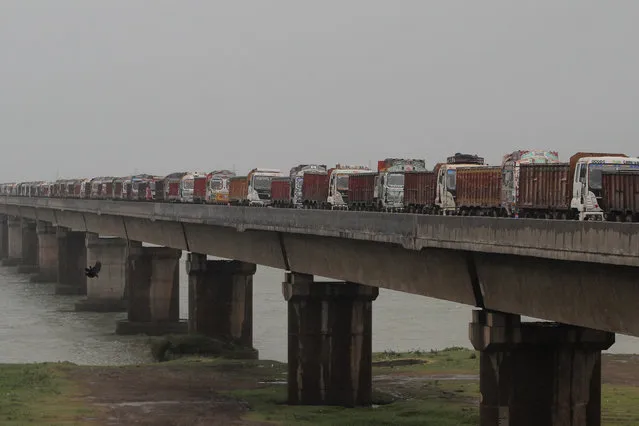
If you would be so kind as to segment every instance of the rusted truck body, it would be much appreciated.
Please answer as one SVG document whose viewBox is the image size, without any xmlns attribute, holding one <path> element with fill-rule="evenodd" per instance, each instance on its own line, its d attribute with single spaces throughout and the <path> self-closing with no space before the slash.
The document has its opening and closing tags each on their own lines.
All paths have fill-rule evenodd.
<svg viewBox="0 0 639 426">
<path fill-rule="evenodd" d="M 639 169 L 637 172 L 627 173 L 622 173 L 606 172 L 602 174 L 602 207 L 607 213 L 607 219 L 612 221 L 633 222 L 639 221 Z"/>
<path fill-rule="evenodd" d="M 409 213 L 432 214 L 435 210 L 435 201 L 437 186 L 437 170 L 431 171 L 410 171 L 405 173 L 404 182 L 404 201 L 405 211 Z"/>
<path fill-rule="evenodd" d="M 472 167 L 458 167 L 456 170 L 456 198 L 457 214 L 464 215 L 482 216 L 487 215 L 496 217 L 500 215 L 501 207 L 501 177 L 502 173 L 501 166 L 476 166 Z"/>
</svg>

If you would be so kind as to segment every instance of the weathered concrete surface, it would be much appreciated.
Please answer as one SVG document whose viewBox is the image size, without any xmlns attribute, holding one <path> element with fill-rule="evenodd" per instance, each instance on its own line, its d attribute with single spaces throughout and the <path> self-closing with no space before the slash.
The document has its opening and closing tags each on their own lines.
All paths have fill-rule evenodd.
<svg viewBox="0 0 639 426">
<path fill-rule="evenodd" d="M 224 206 L 84 200 L 0 197 L 0 211 L 23 211 L 78 226 L 78 230 L 131 239 L 131 234 L 145 242 L 252 263 L 417 294 L 485 308 L 586 327 L 639 336 L 639 312 L 633 307 L 639 291 L 635 277 L 639 277 L 639 225 L 630 223 L 608 223 L 464 217 L 446 217 L 375 213 L 228 207 Z"/>
<path fill-rule="evenodd" d="M 539 262 L 539 259 L 519 256 L 506 256 L 490 254 L 475 254 L 474 256 L 479 281 L 481 285 L 484 307 L 491 310 L 524 315 L 579 326 L 607 331 L 639 336 L 639 315 L 636 302 L 639 298 L 639 268 L 566 261 L 549 261 Z"/>
<path fill-rule="evenodd" d="M 38 268 L 38 255 L 39 251 L 38 246 L 38 238 L 36 228 L 36 222 L 32 220 L 22 217 L 22 250 L 21 261 L 16 272 L 23 273 L 30 273 L 37 272 Z"/>
<path fill-rule="evenodd" d="M 55 293 L 59 295 L 86 295 L 86 280 L 85 269 L 87 266 L 87 261 L 85 241 L 86 233 L 82 232 L 71 231 L 67 228 L 57 227 L 58 254 L 58 277 L 55 289 Z"/>
<path fill-rule="evenodd" d="M 179 321 L 179 259 L 182 254 L 180 250 L 164 247 L 130 247 L 128 259 L 128 319 L 117 323 L 116 334 L 139 334 L 158 335 L 188 331 L 188 323 Z"/>
<path fill-rule="evenodd" d="M 0 215 L 0 260 L 5 260 L 8 256 L 8 224 L 7 226 L 8 218 L 6 215 Z"/>
<path fill-rule="evenodd" d="M 56 227 L 46 222 L 38 221 L 36 229 L 38 241 L 38 273 L 30 278 L 32 282 L 56 282 L 58 271 L 58 244 Z"/>
<path fill-rule="evenodd" d="M 313 282 L 312 276 L 287 272 L 283 288 L 283 295 L 288 304 L 288 404 L 359 406 L 371 405 L 372 379 L 372 303 L 378 296 L 378 288 L 349 283 L 323 282 Z"/>
<path fill-rule="evenodd" d="M 524 219 L 428 216 L 405 214 L 390 214 L 371 212 L 350 212 L 285 209 L 265 209 L 208 205 L 185 205 L 170 203 L 146 203 L 102 200 L 8 197 L 0 197 L 0 212 L 20 215 L 20 211 L 30 214 L 31 209 L 36 208 L 38 217 L 42 210 L 55 210 L 59 225 L 79 229 L 88 227 L 80 213 L 95 215 L 109 215 L 155 221 L 194 223 L 234 228 L 241 231 L 254 230 L 315 235 L 400 244 L 404 247 L 417 250 L 428 247 L 531 256 L 556 259 L 639 266 L 639 227 L 631 223 L 590 222 Z"/>
<path fill-rule="evenodd" d="M 22 222 L 21 217 L 9 216 L 7 221 L 8 243 L 8 257 L 2 261 L 2 264 L 6 266 L 15 266 L 22 262 Z"/>
<path fill-rule="evenodd" d="M 86 237 L 87 259 L 87 265 L 93 265 L 98 261 L 102 262 L 101 270 L 96 278 L 87 278 L 87 298 L 75 304 L 75 311 L 117 312 L 126 310 L 125 290 L 127 279 L 127 268 L 128 244 L 126 240 L 118 238 L 100 238 L 97 234 L 87 233 Z M 135 247 L 140 247 L 142 243 L 138 243 Z"/>
<path fill-rule="evenodd" d="M 238 261 L 214 260 L 207 260 L 206 255 L 194 253 L 190 253 L 187 262 L 187 271 L 189 278 L 189 332 L 201 334 L 220 340 L 235 342 L 246 347 L 253 347 L 253 276 L 256 271 L 256 265 Z"/>
<path fill-rule="evenodd" d="M 504 424 L 523 426 L 599 426 L 601 422 L 601 351 L 609 348 L 614 342 L 614 334 L 605 332 L 551 323 L 521 323 L 520 316 L 476 310 L 469 328 L 472 345 L 480 352 L 480 391 L 482 395 L 480 405 L 480 426 L 498 426 Z"/>
</svg>

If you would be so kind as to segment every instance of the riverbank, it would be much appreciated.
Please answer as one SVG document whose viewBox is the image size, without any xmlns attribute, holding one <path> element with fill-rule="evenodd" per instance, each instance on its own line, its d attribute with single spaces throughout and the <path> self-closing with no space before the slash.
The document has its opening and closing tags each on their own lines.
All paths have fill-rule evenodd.
<svg viewBox="0 0 639 426">
<path fill-rule="evenodd" d="M 474 351 L 451 348 L 437 352 L 377 353 L 374 357 L 374 407 L 351 409 L 332 407 L 291 407 L 284 404 L 286 396 L 286 364 L 264 360 L 228 360 L 192 357 L 159 363 L 113 367 L 78 366 L 70 363 L 0 364 L 0 423 L 9 426 L 26 424 L 52 425 L 242 425 L 305 424 L 324 425 L 476 425 L 478 421 L 478 357 Z M 603 425 L 639 425 L 639 355 L 606 355 L 602 362 L 603 390 Z"/>
</svg>

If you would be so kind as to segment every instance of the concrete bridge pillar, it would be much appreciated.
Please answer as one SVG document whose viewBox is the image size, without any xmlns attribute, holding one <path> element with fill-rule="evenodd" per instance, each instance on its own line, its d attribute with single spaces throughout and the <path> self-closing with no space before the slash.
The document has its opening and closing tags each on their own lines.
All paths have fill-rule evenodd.
<svg viewBox="0 0 639 426">
<path fill-rule="evenodd" d="M 224 341 L 233 341 L 243 346 L 252 347 L 253 277 L 256 271 L 256 265 L 239 261 L 215 260 L 208 260 L 204 254 L 190 253 L 186 265 L 189 278 L 189 332 L 201 334 Z"/>
<path fill-rule="evenodd" d="M 87 258 L 85 242 L 85 232 L 80 232 L 72 231 L 66 228 L 58 227 L 57 230 L 58 255 L 58 268 L 57 281 L 55 289 L 55 294 L 60 295 L 82 295 L 86 294 L 87 283 L 85 273 L 85 269 L 87 266 Z"/>
<path fill-rule="evenodd" d="M 87 265 L 93 265 L 98 261 L 102 262 L 101 271 L 96 278 L 87 278 L 87 298 L 75 304 L 75 311 L 112 312 L 118 312 L 127 310 L 124 295 L 127 279 L 127 267 L 128 245 L 127 240 L 118 238 L 100 238 L 97 234 L 86 233 Z"/>
<path fill-rule="evenodd" d="M 601 426 L 601 351 L 609 348 L 614 342 L 615 338 L 613 333 L 554 323 L 536 322 L 522 323 L 519 316 L 475 309 L 469 328 L 470 339 L 475 349 L 480 350 L 480 426 L 512 425 L 525 426 Z"/>
<path fill-rule="evenodd" d="M 310 274 L 287 273 L 283 288 L 283 295 L 288 304 L 288 404 L 358 406 L 371 404 L 372 382 L 372 303 L 378 296 L 378 288 L 351 283 L 333 282 L 315 282 Z"/>
<path fill-rule="evenodd" d="M 56 282 L 58 270 L 58 244 L 56 227 L 46 222 L 38 221 L 36 227 L 38 242 L 38 273 L 30 278 L 32 282 Z"/>
<path fill-rule="evenodd" d="M 23 273 L 33 273 L 38 271 L 38 255 L 39 251 L 38 246 L 38 237 L 36 228 L 37 226 L 36 221 L 23 218 L 21 226 L 22 230 L 22 242 L 21 246 L 22 252 L 21 261 L 16 272 Z"/>
<path fill-rule="evenodd" d="M 8 257 L 1 262 L 5 266 L 15 266 L 21 263 L 22 255 L 22 221 L 20 217 L 9 216 L 7 222 L 7 251 Z"/>
<path fill-rule="evenodd" d="M 0 215 L 0 260 L 5 260 L 8 256 L 8 228 L 7 224 L 8 220 L 8 215 Z"/>
<path fill-rule="evenodd" d="M 128 259 L 128 319 L 118 322 L 116 328 L 116 334 L 137 334 L 158 335 L 187 332 L 188 324 L 179 320 L 179 260 L 182 254 L 181 250 L 164 247 L 130 247 Z"/>
</svg>

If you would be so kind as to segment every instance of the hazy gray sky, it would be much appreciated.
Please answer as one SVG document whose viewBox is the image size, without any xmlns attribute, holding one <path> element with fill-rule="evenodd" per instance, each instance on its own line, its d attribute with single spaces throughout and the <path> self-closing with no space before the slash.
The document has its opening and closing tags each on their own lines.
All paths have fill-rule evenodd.
<svg viewBox="0 0 639 426">
<path fill-rule="evenodd" d="M 168 1 L 4 0 L 0 4 L 0 181 L 86 176 L 140 172 L 164 174 L 175 171 L 234 167 L 240 174 L 255 166 L 287 169 L 301 162 L 376 164 L 376 160 L 391 156 L 424 157 L 430 166 L 457 151 L 481 154 L 496 164 L 504 153 L 521 148 L 556 148 L 564 160 L 578 150 L 612 150 L 638 155 L 639 56 L 636 46 L 639 35 L 639 2 L 635 0 L 455 1 L 299 1 Z"/>
</svg>

